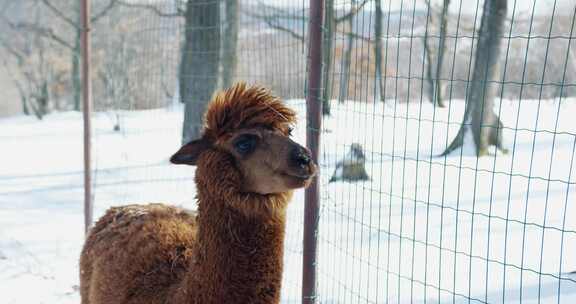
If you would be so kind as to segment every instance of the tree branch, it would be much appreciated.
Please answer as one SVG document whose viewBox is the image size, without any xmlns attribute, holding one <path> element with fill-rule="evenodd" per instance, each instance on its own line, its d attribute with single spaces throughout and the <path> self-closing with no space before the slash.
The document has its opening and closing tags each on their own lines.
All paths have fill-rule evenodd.
<svg viewBox="0 0 576 304">
<path fill-rule="evenodd" d="M 290 29 L 277 24 L 275 24 L 268 20 L 265 20 L 266 24 L 270 27 L 277 30 L 287 33 L 292 37 L 301 41 L 304 42 L 305 40 L 304 36 Z"/>
<path fill-rule="evenodd" d="M 258 5 L 264 8 L 260 11 L 272 11 L 272 14 L 268 14 L 245 12 L 245 14 L 252 17 L 263 21 L 271 28 L 287 33 L 292 37 L 299 40 L 304 41 L 304 35 L 297 32 L 287 27 L 280 25 L 275 21 L 280 19 L 291 20 L 300 20 L 305 21 L 309 19 L 303 15 L 297 15 L 288 13 L 281 9 L 276 7 L 265 4 L 258 0 Z M 363 0 L 359 4 L 350 11 L 341 17 L 335 18 L 335 22 L 339 23 L 347 20 L 360 12 L 363 8 L 371 0 Z M 354 38 L 370 41 L 370 38 L 351 33 Z"/>
<path fill-rule="evenodd" d="M 271 28 L 287 33 L 292 37 L 303 42 L 304 42 L 305 38 L 303 34 L 298 33 L 295 31 L 287 27 L 281 25 L 275 22 L 275 21 L 279 19 L 278 15 L 273 15 L 269 16 L 249 13 L 245 13 L 250 16 L 261 20 L 264 22 Z"/>
<path fill-rule="evenodd" d="M 23 30 L 32 31 L 46 38 L 48 38 L 69 49 L 74 52 L 74 46 L 69 43 L 64 39 L 56 34 L 51 28 L 45 28 L 34 24 L 22 22 L 14 24 L 10 22 L 8 22 L 10 26 L 16 30 Z"/>
<path fill-rule="evenodd" d="M 176 8 L 176 12 L 170 13 L 162 11 L 162 10 L 155 5 L 151 4 L 147 4 L 131 3 L 125 1 L 119 0 L 115 0 L 121 5 L 130 8 L 136 8 L 149 10 L 156 14 L 157 16 L 164 17 L 182 17 L 185 15 L 185 11 L 181 9 L 178 7 Z"/>
<path fill-rule="evenodd" d="M 94 23 L 107 14 L 116 4 L 120 3 L 120 0 L 110 0 L 107 5 L 107 6 L 103 8 L 100 12 L 91 17 L 91 22 Z"/>
<path fill-rule="evenodd" d="M 335 19 L 335 22 L 338 23 L 345 21 L 357 14 L 358 12 L 362 10 L 362 8 L 370 1 L 366 0 L 363 0 L 360 4 L 356 6 L 347 13 L 344 15 Z"/>
<path fill-rule="evenodd" d="M 15 77 L 9 66 L 9 64 L 7 60 L 3 60 L 4 68 L 5 66 L 6 71 L 8 71 L 7 76 L 8 74 L 10 78 L 16 86 L 21 96 L 24 96 L 25 94 L 25 90 L 22 85 L 20 81 L 18 81 L 17 77 Z"/>
<path fill-rule="evenodd" d="M 42 3 L 51 11 L 58 17 L 68 24 L 76 28 L 79 28 L 79 24 L 75 21 L 67 16 L 58 8 L 54 5 L 48 0 L 41 0 Z"/>
<path fill-rule="evenodd" d="M 4 38 L 0 36 L 0 45 L 5 48 L 8 53 L 13 55 L 17 60 L 19 65 L 22 65 L 24 61 L 24 55 L 22 54 L 17 50 L 9 43 Z"/>
<path fill-rule="evenodd" d="M 272 14 L 260 14 L 245 12 L 244 13 L 250 16 L 261 19 L 267 18 L 276 19 L 280 19 L 297 20 L 306 21 L 309 19 L 303 14 L 299 15 L 288 13 L 284 9 L 268 5 L 260 1 L 257 1 L 258 7 L 261 7 L 260 11 L 272 11 Z"/>
<path fill-rule="evenodd" d="M 304 42 L 304 34 L 299 33 L 294 30 L 279 24 L 278 24 L 277 20 L 283 19 L 288 20 L 307 20 L 306 16 L 300 15 L 289 14 L 279 8 L 268 5 L 258 1 L 258 5 L 263 7 L 262 11 L 270 10 L 274 11 L 272 14 L 268 15 L 249 12 L 243 12 L 248 16 L 264 21 L 269 27 L 279 31 L 287 33 L 293 38 Z"/>
<path fill-rule="evenodd" d="M 339 34 L 347 35 L 351 35 L 354 39 L 357 39 L 365 41 L 369 43 L 373 43 L 374 41 L 374 39 L 373 38 L 364 36 L 360 34 L 355 33 L 350 31 L 336 30 L 335 32 Z"/>
</svg>

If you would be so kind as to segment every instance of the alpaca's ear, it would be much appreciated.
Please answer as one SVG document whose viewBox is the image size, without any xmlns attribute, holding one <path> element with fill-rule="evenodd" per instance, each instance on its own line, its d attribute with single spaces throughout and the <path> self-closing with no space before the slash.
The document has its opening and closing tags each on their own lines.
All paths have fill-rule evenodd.
<svg viewBox="0 0 576 304">
<path fill-rule="evenodd" d="M 183 146 L 170 158 L 170 162 L 174 164 L 180 164 L 195 165 L 201 153 L 207 150 L 212 146 L 210 142 L 204 138 L 200 138 L 202 139 L 195 140 L 188 143 Z"/>
</svg>

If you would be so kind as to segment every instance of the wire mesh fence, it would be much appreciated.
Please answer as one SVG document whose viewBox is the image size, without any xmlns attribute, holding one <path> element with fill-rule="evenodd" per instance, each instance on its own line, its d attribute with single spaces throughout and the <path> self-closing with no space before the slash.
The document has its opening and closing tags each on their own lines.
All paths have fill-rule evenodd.
<svg viewBox="0 0 576 304">
<path fill-rule="evenodd" d="M 569 0 L 507 0 L 463 1 L 401 0 L 324 0 L 322 22 L 322 92 L 320 100 L 323 114 L 321 131 L 319 224 L 310 231 L 318 239 L 316 268 L 304 270 L 316 272 L 314 302 L 328 303 L 576 303 L 576 168 L 575 161 L 576 147 L 576 4 Z M 128 203 L 163 202 L 195 209 L 194 169 L 169 165 L 168 160 L 189 132 L 202 127 L 199 118 L 207 95 L 236 81 L 263 84 L 297 110 L 300 119 L 294 135 L 301 144 L 305 142 L 307 114 L 306 107 L 310 49 L 310 6 L 308 1 L 236 0 L 93 1 L 92 59 L 94 98 L 94 216 L 99 217 L 110 206 Z M 28 1 L 0 3 L 0 18 L 2 62 L 16 88 L 11 99 L 21 100 L 23 111 L 41 117 L 51 111 L 79 109 L 77 1 Z M 304 193 L 297 192 L 288 211 L 282 303 L 300 303 L 303 277 Z M 186 115 L 198 115 L 184 126 Z M 36 18 L 22 18 L 32 12 Z"/>
<path fill-rule="evenodd" d="M 475 302 L 482 303 L 523 302 L 570 303 L 576 299 L 576 227 L 570 217 L 576 213 L 574 170 L 576 129 L 571 116 L 575 113 L 576 79 L 574 37 L 576 11 L 571 1 L 432 1 L 328 0 L 324 2 L 322 57 L 324 118 L 321 133 L 320 218 L 317 232 L 318 254 L 317 271 L 315 300 L 319 303 L 449 303 Z M 272 1 L 217 1 L 215 19 L 203 25 L 190 25 L 185 15 L 191 6 L 185 1 L 125 2 L 99 26 L 111 32 L 95 39 L 102 51 L 94 60 L 98 69 L 96 85 L 97 130 L 96 147 L 105 157 L 96 158 L 96 214 L 101 214 L 112 202 L 171 201 L 194 209 L 193 171 L 169 166 L 166 159 L 180 143 L 186 101 L 179 81 L 214 82 L 214 88 L 223 88 L 231 79 L 266 85 L 293 106 L 301 116 L 297 137 L 303 142 L 305 131 L 306 60 L 308 53 L 308 2 L 279 3 Z M 303 195 L 298 193 L 290 210 L 286 244 L 283 303 L 300 302 L 302 269 Z M 220 57 L 219 67 L 210 74 L 181 74 L 187 33 L 205 30 L 215 26 L 220 42 L 214 49 L 195 50 Z M 238 36 L 236 49 L 231 51 L 230 36 L 234 30 Z M 237 25 L 231 23 L 229 7 L 237 9 Z"/>
<path fill-rule="evenodd" d="M 332 99 L 329 117 L 325 115 L 323 133 L 323 192 L 319 229 L 318 300 L 322 303 L 459 303 L 463 302 L 490 303 L 529 302 L 566 303 L 573 301 L 574 275 L 570 273 L 574 267 L 574 227 L 568 220 L 574 209 L 574 163 L 575 130 L 568 113 L 573 111 L 574 79 L 573 35 L 575 12 L 573 5 L 559 1 L 476 1 L 472 2 L 394 1 L 326 1 L 328 11 L 333 7 L 332 25 L 325 26 L 332 50 L 326 85 L 327 100 Z M 480 102 L 478 118 L 473 115 L 475 102 Z M 492 137 L 486 146 L 482 146 L 482 136 Z"/>
<path fill-rule="evenodd" d="M 571 303 L 575 298 L 576 228 L 570 218 L 576 211 L 574 201 L 574 162 L 576 130 L 571 118 L 575 111 L 576 79 L 574 41 L 575 5 L 565 1 L 481 1 L 469 2 L 328 0 L 324 2 L 322 84 L 324 113 L 321 134 L 320 217 L 318 225 L 318 256 L 315 300 L 319 303 L 463 303 L 541 302 L 548 303 Z M 230 19 L 226 9 L 228 1 L 218 2 L 219 11 L 212 23 L 190 27 L 186 20 L 187 1 L 129 2 L 108 18 L 109 26 L 118 29 L 103 37 L 102 67 L 111 70 L 102 76 L 101 86 L 114 85 L 110 76 L 135 77 L 139 85 L 100 90 L 109 94 L 98 129 L 116 135 L 97 137 L 96 147 L 115 156 L 97 160 L 96 208 L 100 213 L 120 195 L 123 202 L 160 201 L 174 202 L 194 209 L 193 171 L 168 166 L 166 159 L 180 143 L 184 108 L 180 79 L 201 82 L 212 76 L 216 88 L 224 88 L 228 78 L 266 85 L 289 103 L 302 115 L 296 137 L 304 141 L 306 114 L 305 105 L 308 46 L 308 2 L 282 3 L 271 1 L 238 1 L 237 49 L 233 51 L 236 68 L 232 73 L 226 66 Z M 282 302 L 301 302 L 303 198 L 299 193 L 289 211 Z M 210 75 L 194 73 L 180 77 L 186 33 L 200 30 L 216 26 L 221 40 L 219 46 L 199 51 L 220 55 L 220 67 Z M 476 134 L 473 102 L 478 102 L 481 120 Z M 496 136 L 480 149 L 474 138 Z M 500 24 L 500 28 L 481 27 L 484 19 Z M 449 149 L 462 130 L 461 146 Z M 500 47 L 495 52 L 490 50 L 491 41 Z M 111 96 L 117 91 L 131 98 Z"/>
</svg>

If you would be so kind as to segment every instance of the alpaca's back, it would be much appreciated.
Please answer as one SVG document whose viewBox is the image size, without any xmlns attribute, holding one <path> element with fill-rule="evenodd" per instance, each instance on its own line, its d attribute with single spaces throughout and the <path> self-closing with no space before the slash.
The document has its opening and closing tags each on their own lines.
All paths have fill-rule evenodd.
<svg viewBox="0 0 576 304">
<path fill-rule="evenodd" d="M 83 304 L 146 303 L 165 303 L 166 294 L 174 284 L 180 280 L 193 253 L 196 236 L 196 223 L 195 216 L 181 209 L 157 204 L 134 205 L 112 208 L 98 221 L 90 232 L 84 246 L 80 262 L 81 272 L 80 281 Z"/>
</svg>

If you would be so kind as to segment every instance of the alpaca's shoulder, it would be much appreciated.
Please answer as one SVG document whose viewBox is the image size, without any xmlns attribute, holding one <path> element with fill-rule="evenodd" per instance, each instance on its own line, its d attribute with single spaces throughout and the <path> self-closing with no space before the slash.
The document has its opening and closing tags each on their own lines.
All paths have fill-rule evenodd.
<svg viewBox="0 0 576 304">
<path fill-rule="evenodd" d="M 135 204 L 109 208 L 104 216 L 97 223 L 94 228 L 100 226 L 100 223 L 107 225 L 111 223 L 120 224 L 124 224 L 135 221 L 144 220 L 162 219 L 169 220 L 180 220 L 194 222 L 195 220 L 195 213 L 192 211 L 168 205 L 156 203 L 149 204 Z"/>
<path fill-rule="evenodd" d="M 110 208 L 106 212 L 96 223 L 89 234 L 97 234 L 107 229 L 129 225 L 141 225 L 152 224 L 157 221 L 166 222 L 179 222 L 186 223 L 190 225 L 196 225 L 196 216 L 194 212 L 189 210 L 163 204 L 154 203 L 144 205 L 140 204 L 128 205 Z"/>
<path fill-rule="evenodd" d="M 184 246 L 187 247 L 195 241 L 197 228 L 196 221 L 196 215 L 192 211 L 162 204 L 148 204 L 146 205 L 129 205 L 110 208 L 95 224 L 89 233 L 85 246 L 91 246 L 105 239 L 105 242 L 127 242 L 135 245 L 140 242 L 153 241 L 159 246 L 176 247 Z M 132 247 L 127 243 L 122 247 Z"/>
</svg>

